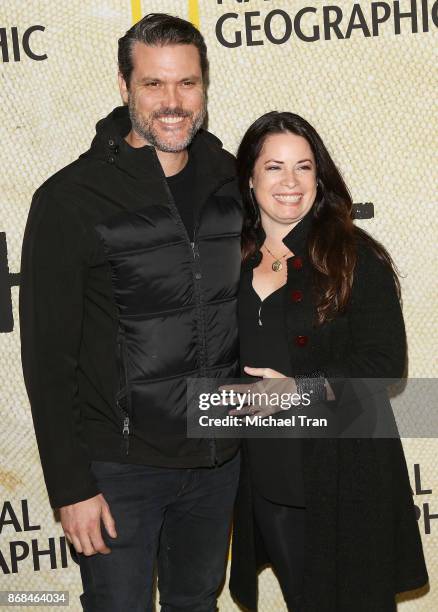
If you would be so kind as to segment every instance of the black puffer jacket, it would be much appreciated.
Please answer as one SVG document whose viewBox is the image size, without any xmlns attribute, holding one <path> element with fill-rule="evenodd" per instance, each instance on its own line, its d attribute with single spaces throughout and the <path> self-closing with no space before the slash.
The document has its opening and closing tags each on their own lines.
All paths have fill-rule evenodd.
<svg viewBox="0 0 438 612">
<path fill-rule="evenodd" d="M 46 182 L 34 196 L 23 243 L 20 304 L 23 366 L 44 473 L 53 507 L 84 500 L 98 492 L 89 470 L 89 460 L 107 460 L 172 467 L 201 467 L 223 463 L 236 453 L 236 441 L 187 439 L 186 432 L 186 378 L 237 376 L 237 342 L 236 295 L 240 269 L 241 208 L 234 178 L 234 159 L 213 135 L 201 130 L 189 149 L 195 161 L 194 206 L 198 207 L 195 224 L 195 236 L 192 244 L 174 204 L 154 148 L 133 149 L 123 140 L 131 125 L 126 108 L 119 108 L 97 125 L 97 133 L 89 151 Z"/>
</svg>

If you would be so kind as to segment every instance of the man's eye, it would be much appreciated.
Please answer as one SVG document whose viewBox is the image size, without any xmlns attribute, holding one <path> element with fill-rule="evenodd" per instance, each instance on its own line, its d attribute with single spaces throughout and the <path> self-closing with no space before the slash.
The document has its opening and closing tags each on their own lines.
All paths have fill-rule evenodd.
<svg viewBox="0 0 438 612">
<path fill-rule="evenodd" d="M 192 81 L 184 81 L 183 84 L 185 86 L 190 86 L 194 85 L 194 82 Z"/>
<path fill-rule="evenodd" d="M 147 85 L 146 86 L 150 88 L 153 88 L 158 86 L 158 82 L 149 82 L 145 84 Z"/>
</svg>

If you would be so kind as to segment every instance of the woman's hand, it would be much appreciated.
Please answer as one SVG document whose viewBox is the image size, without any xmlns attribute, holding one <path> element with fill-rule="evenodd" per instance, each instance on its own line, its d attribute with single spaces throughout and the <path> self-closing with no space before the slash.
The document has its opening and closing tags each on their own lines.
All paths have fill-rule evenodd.
<svg viewBox="0 0 438 612">
<path fill-rule="evenodd" d="M 251 376 L 262 378 L 259 382 L 225 386 L 220 387 L 221 390 L 232 391 L 241 398 L 246 397 L 246 403 L 241 407 L 230 410 L 229 414 L 233 416 L 242 416 L 251 415 L 268 416 L 284 410 L 288 410 L 290 406 L 286 408 L 283 406 L 287 405 L 287 399 L 297 392 L 295 380 L 287 377 L 281 373 L 271 368 L 257 368 L 245 366 L 244 371 Z"/>
<path fill-rule="evenodd" d="M 281 373 L 275 370 L 268 368 L 257 368 L 245 366 L 244 371 L 248 374 L 252 376 L 259 377 L 266 379 L 283 378 L 281 379 L 288 378 Z"/>
</svg>

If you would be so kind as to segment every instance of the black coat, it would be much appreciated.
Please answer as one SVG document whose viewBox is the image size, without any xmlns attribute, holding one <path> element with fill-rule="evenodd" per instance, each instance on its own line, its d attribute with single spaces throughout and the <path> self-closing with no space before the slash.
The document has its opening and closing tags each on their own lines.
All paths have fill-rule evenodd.
<svg viewBox="0 0 438 612">
<path fill-rule="evenodd" d="M 304 611 L 309 612 L 393 612 L 395 593 L 423 586 L 428 579 L 403 450 L 399 439 L 362 439 L 307 439 L 302 441 L 304 486 L 308 519 L 307 564 L 304 583 Z M 288 260 L 286 323 L 292 369 L 296 374 L 307 374 L 318 371 L 335 384 L 337 378 L 397 378 L 402 376 L 405 363 L 405 334 L 402 314 L 391 271 L 373 253 L 367 245 L 358 242 L 358 256 L 350 304 L 346 313 L 319 327 L 312 326 L 314 311 L 310 294 L 311 276 L 307 253 L 307 240 L 313 217 L 310 212 L 283 241 L 296 256 Z M 252 610 L 257 608 L 257 571 L 269 561 L 253 518 L 251 485 L 247 459 L 244 452 L 234 523 L 230 588 L 233 595 L 240 603 Z M 243 268 L 244 275 L 261 260 L 259 253 Z"/>
<path fill-rule="evenodd" d="M 153 147 L 131 148 L 124 139 L 131 127 L 127 107 L 116 109 L 97 125 L 97 132 L 89 151 L 50 179 L 35 193 L 24 237 L 21 274 L 20 311 L 23 366 L 44 473 L 52 506 L 61 506 L 90 498 L 99 491 L 89 469 L 90 460 L 115 461 L 167 467 L 193 468 L 224 463 L 237 453 L 238 442 L 230 440 L 189 439 L 186 434 L 186 380 L 190 377 L 232 377 L 238 373 L 238 341 L 236 308 L 240 266 L 241 203 L 235 180 L 235 161 L 216 137 L 201 129 L 189 149 L 195 169 L 192 197 L 196 213 L 193 242 L 188 237 Z"/>
</svg>

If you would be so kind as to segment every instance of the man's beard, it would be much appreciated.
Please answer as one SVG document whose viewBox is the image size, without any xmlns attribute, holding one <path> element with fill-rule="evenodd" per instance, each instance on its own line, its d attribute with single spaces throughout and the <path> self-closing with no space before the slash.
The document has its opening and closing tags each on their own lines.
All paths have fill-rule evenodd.
<svg viewBox="0 0 438 612">
<path fill-rule="evenodd" d="M 143 118 L 137 111 L 134 96 L 130 95 L 128 99 L 128 105 L 132 128 L 135 132 L 158 150 L 164 152 L 176 153 L 182 151 L 187 148 L 203 124 L 206 114 L 206 100 L 204 99 L 202 109 L 197 113 L 186 111 L 179 107 L 175 108 L 163 108 L 157 111 L 152 112 L 147 118 Z M 153 127 L 153 121 L 163 116 L 176 117 L 188 117 L 190 121 L 191 125 L 187 135 L 185 139 L 176 143 L 164 140 Z"/>
</svg>

